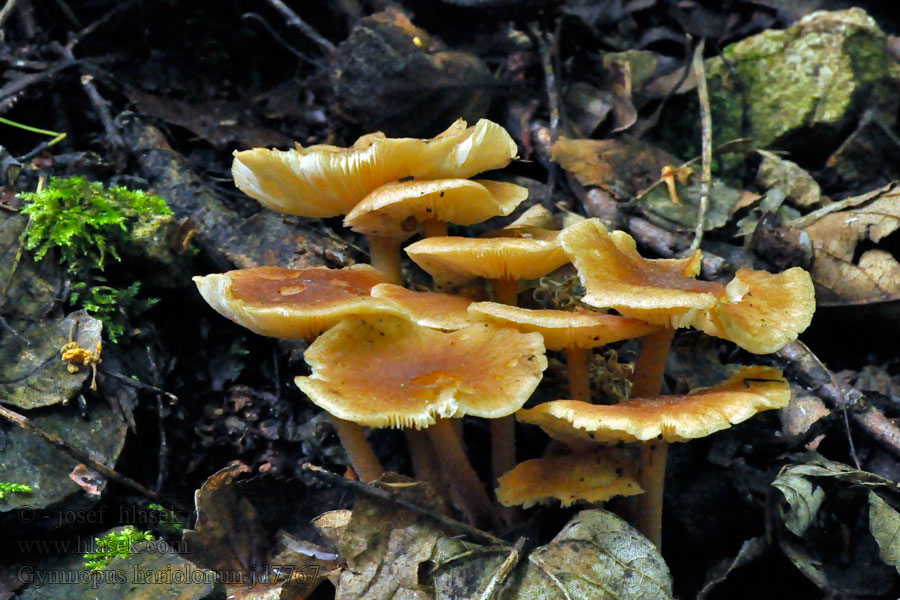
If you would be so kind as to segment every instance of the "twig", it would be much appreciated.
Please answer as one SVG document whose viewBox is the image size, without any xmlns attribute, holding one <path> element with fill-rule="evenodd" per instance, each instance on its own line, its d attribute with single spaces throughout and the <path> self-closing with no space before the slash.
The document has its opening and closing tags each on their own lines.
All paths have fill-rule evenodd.
<svg viewBox="0 0 900 600">
<path fill-rule="evenodd" d="M 523 536 L 519 538 L 511 549 L 507 557 L 497 570 L 493 575 L 482 593 L 479 595 L 478 600 L 491 600 L 495 595 L 499 587 L 505 582 L 512 570 L 516 567 L 520 560 L 527 542 L 527 538 Z"/>
<path fill-rule="evenodd" d="M 335 46 L 328 40 L 322 36 L 312 27 L 302 20 L 299 16 L 280 0 L 265 0 L 286 18 L 286 25 L 295 27 L 327 53 L 331 53 L 335 50 Z"/>
<path fill-rule="evenodd" d="M 701 122 L 701 136 L 702 148 L 700 194 L 696 228 L 694 238 L 686 254 L 692 254 L 699 249 L 703 237 L 709 201 L 711 181 L 712 143 L 712 122 L 707 83 L 703 59 L 705 40 L 701 38 L 694 51 L 692 65 L 697 83 Z"/>
<path fill-rule="evenodd" d="M 0 39 L 6 38 L 2 29 L 5 22 L 15 8 L 19 0 L 8 0 L 0 10 Z"/>
<path fill-rule="evenodd" d="M 358 481 L 347 479 L 310 463 L 306 463 L 301 467 L 314 476 L 332 484 L 349 488 L 372 498 L 397 505 L 409 511 L 428 518 L 444 526 L 462 532 L 474 539 L 496 545 L 509 546 L 509 542 L 503 539 L 454 519 L 442 515 L 404 499 L 399 494 Z"/>
<path fill-rule="evenodd" d="M 34 424 L 30 419 L 1 405 L 0 406 L 0 416 L 26 431 L 41 438 L 73 458 L 83 463 L 89 468 L 99 473 L 108 479 L 116 481 L 161 504 L 172 506 L 181 511 L 189 513 L 193 511 L 176 500 L 166 499 L 138 482 L 118 472 L 89 456 L 87 452 L 69 445 L 66 441 Z"/>
<path fill-rule="evenodd" d="M 529 24 L 529 30 L 536 46 L 540 57 L 545 81 L 545 90 L 548 98 L 549 126 L 551 142 L 555 142 L 558 138 L 559 131 L 560 111 L 560 105 L 557 91 L 557 87 L 552 54 L 545 37 L 543 33 L 535 23 Z"/>
<path fill-rule="evenodd" d="M 0 326 L 1 326 L 8 331 L 15 337 L 25 344 L 26 346 L 30 346 L 31 342 L 16 330 L 0 315 Z"/>
<path fill-rule="evenodd" d="M 120 380 L 126 384 L 139 389 L 143 389 L 161 394 L 173 401 L 177 401 L 179 400 L 177 396 L 160 388 L 131 378 L 119 373 L 99 368 L 98 370 L 101 374 L 115 378 Z"/>
<path fill-rule="evenodd" d="M 117 2 L 114 7 L 101 17 L 88 25 L 76 34 L 70 34 L 66 47 L 71 51 L 79 43 L 86 37 L 94 32 L 98 28 L 105 24 L 117 14 L 129 8 L 136 3 L 136 0 L 128 0 L 124 2 Z"/>
<path fill-rule="evenodd" d="M 846 410 L 851 418 L 870 435 L 881 443 L 895 455 L 900 456 L 900 429 L 877 408 L 864 402 L 864 396 L 860 391 L 852 387 L 846 391 L 836 380 L 831 372 L 815 355 L 812 351 L 801 342 L 795 341 L 777 352 L 777 356 L 793 367 L 802 378 L 802 383 L 815 390 L 818 396 L 826 401 L 832 406 L 841 410 Z"/>
<path fill-rule="evenodd" d="M 243 20 L 251 19 L 260 23 L 272 38 L 297 58 L 307 64 L 315 66 L 316 63 L 312 60 L 287 43 L 284 39 L 280 37 L 263 17 L 256 13 L 246 13 L 240 16 Z"/>
</svg>

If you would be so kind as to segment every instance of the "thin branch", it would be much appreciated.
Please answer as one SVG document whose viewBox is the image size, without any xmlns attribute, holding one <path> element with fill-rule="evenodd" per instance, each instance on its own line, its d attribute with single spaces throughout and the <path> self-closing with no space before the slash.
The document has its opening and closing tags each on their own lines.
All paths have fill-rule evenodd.
<svg viewBox="0 0 900 600">
<path fill-rule="evenodd" d="M 7 19 L 11 14 L 17 5 L 19 0 L 8 0 L 0 10 L 0 39 L 4 39 L 5 35 L 2 29 Z"/>
<path fill-rule="evenodd" d="M 281 0 L 265 0 L 286 18 L 286 24 L 296 28 L 307 37 L 314 42 L 327 53 L 331 53 L 336 49 L 334 44 L 325 38 L 312 27 L 303 20 Z"/>
<path fill-rule="evenodd" d="M 692 254 L 699 249 L 703 237 L 709 201 L 711 181 L 712 143 L 712 121 L 708 90 L 703 59 L 705 40 L 701 38 L 694 51 L 692 65 L 697 83 L 698 96 L 700 108 L 702 148 L 700 194 L 696 228 L 694 238 L 686 254 Z"/>
<path fill-rule="evenodd" d="M 56 435 L 46 431 L 33 423 L 30 419 L 1 405 L 0 406 L 0 415 L 11 423 L 34 435 L 38 436 L 50 444 L 108 479 L 116 481 L 161 504 L 172 506 L 181 511 L 189 513 L 193 511 L 176 500 L 166 499 L 133 479 L 119 473 L 102 463 L 90 457 L 88 453 L 72 446 Z"/>
<path fill-rule="evenodd" d="M 358 481 L 347 479 L 310 463 L 305 463 L 302 468 L 317 478 L 332 484 L 348 488 L 372 498 L 397 505 L 416 514 L 426 517 L 444 526 L 461 532 L 476 540 L 502 546 L 510 546 L 509 542 L 494 535 L 438 513 L 407 500 L 398 494 L 391 491 Z"/>
</svg>

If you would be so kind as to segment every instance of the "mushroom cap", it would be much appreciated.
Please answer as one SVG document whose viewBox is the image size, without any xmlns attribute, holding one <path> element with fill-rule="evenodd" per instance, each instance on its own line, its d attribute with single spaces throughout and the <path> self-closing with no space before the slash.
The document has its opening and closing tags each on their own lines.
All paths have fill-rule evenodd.
<svg viewBox="0 0 900 600">
<path fill-rule="evenodd" d="M 387 280 L 379 271 L 368 265 L 355 265 L 344 269 L 314 268 L 299 270 L 269 266 L 238 270 L 193 278 L 203 298 L 220 314 L 258 334 L 285 339 L 313 339 L 346 316 L 353 314 L 404 314 L 388 301 L 371 298 L 369 294 L 372 287 Z"/>
<path fill-rule="evenodd" d="M 551 437 L 564 441 L 597 442 L 626 442 L 645 441 L 661 436 L 668 443 L 703 437 L 748 419 L 760 411 L 786 407 L 791 397 L 790 387 L 779 370 L 767 366 L 742 367 L 736 375 L 716 386 L 698 389 L 687 395 L 660 396 L 649 398 L 633 398 L 614 405 L 596 405 L 574 400 L 560 400 L 541 404 L 531 409 L 520 410 L 516 415 L 519 421 L 538 425 Z"/>
<path fill-rule="evenodd" d="M 559 500 L 564 508 L 580 500 L 591 502 L 605 501 L 615 496 L 629 496 L 639 494 L 644 490 L 638 485 L 636 464 L 620 450 L 597 447 L 563 456 L 551 456 L 529 460 L 521 463 L 498 479 L 497 498 L 502 505 L 509 506 L 521 505 L 525 508 L 554 499 Z"/>
<path fill-rule="evenodd" d="M 267 207 L 285 213 L 309 217 L 331 217 L 345 214 L 373 190 L 387 183 L 409 177 L 421 179 L 467 178 L 483 171 L 500 168 L 508 164 L 516 155 L 516 145 L 505 129 L 493 122 L 481 118 L 475 126 L 467 128 L 465 121 L 459 120 L 442 133 L 429 140 L 409 138 L 386 138 L 381 132 L 363 136 L 350 148 L 320 145 L 284 151 L 274 149 L 256 148 L 235 153 L 232 172 L 237 187 Z"/>
<path fill-rule="evenodd" d="M 484 324 L 473 325 L 457 331 L 446 333 L 418 325 L 409 320 L 387 317 L 349 317 L 319 337 L 304 354 L 312 370 L 310 377 L 295 377 L 295 383 L 316 404 L 336 417 L 371 427 L 429 427 L 439 418 L 461 417 L 467 414 L 487 418 L 499 418 L 513 413 L 521 407 L 537 386 L 547 365 L 542 338 L 537 334 L 523 334 L 512 328 L 498 328 Z"/>
<path fill-rule="evenodd" d="M 539 333 L 543 336 L 545 347 L 551 350 L 560 350 L 568 348 L 593 348 L 626 339 L 631 339 L 643 336 L 654 331 L 655 327 L 640 320 L 585 310 L 568 311 L 558 310 L 534 310 L 490 302 L 480 302 L 469 305 L 468 310 L 471 320 L 501 325 L 514 325 L 522 331 Z"/>
<path fill-rule="evenodd" d="M 348 214 L 344 220 L 344 225 L 361 234 L 401 240 L 405 240 L 416 232 L 420 223 L 430 220 L 466 225 L 479 223 L 495 216 L 509 215 L 528 196 L 528 189 L 514 184 L 483 180 L 476 181 L 464 179 L 442 179 L 429 181 L 405 181 L 389 183 L 378 188 L 361 200 Z"/>
<path fill-rule="evenodd" d="M 696 315 L 692 325 L 711 335 L 730 340 L 742 348 L 754 353 L 769 353 L 777 351 L 797 338 L 798 334 L 805 330 L 811 322 L 816 305 L 814 287 L 810 274 L 798 266 L 777 274 L 747 269 L 740 269 L 726 287 L 726 294 L 715 307 L 710 310 Z"/>
<path fill-rule="evenodd" d="M 386 283 L 381 283 L 374 286 L 371 291 L 372 297 L 388 300 L 400 307 L 410 319 L 419 324 L 427 327 L 444 330 L 457 330 L 472 324 L 469 318 L 468 307 L 474 301 L 459 295 L 431 292 L 417 292 L 397 285 Z"/>
<path fill-rule="evenodd" d="M 709 309 L 717 303 L 719 297 L 725 294 L 725 286 L 719 283 L 699 281 L 692 278 L 699 272 L 700 253 L 688 259 L 645 259 L 638 254 L 634 240 L 623 232 L 609 233 L 599 219 L 588 219 L 573 225 L 560 232 L 559 241 L 575 266 L 586 291 L 583 301 L 593 306 L 615 309 L 626 316 L 642 319 L 650 323 L 684 328 L 697 311 Z"/>
<path fill-rule="evenodd" d="M 422 239 L 406 247 L 406 251 L 410 258 L 433 277 L 451 280 L 478 277 L 489 279 L 535 279 L 543 276 L 570 262 L 556 239 L 557 232 L 550 232 L 540 238 L 528 237 L 469 238 L 448 236 Z"/>
</svg>

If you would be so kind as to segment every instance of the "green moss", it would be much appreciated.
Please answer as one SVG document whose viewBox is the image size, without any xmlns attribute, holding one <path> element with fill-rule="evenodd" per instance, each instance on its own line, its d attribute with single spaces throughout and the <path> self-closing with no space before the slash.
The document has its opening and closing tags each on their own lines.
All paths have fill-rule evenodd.
<svg viewBox="0 0 900 600">
<path fill-rule="evenodd" d="M 84 553 L 85 567 L 92 572 L 99 572 L 105 569 L 115 557 L 127 558 L 131 553 L 133 545 L 138 542 L 155 540 L 154 536 L 148 532 L 137 530 L 131 526 L 127 526 L 119 530 L 114 530 L 101 537 L 94 540 L 94 552 Z"/>
<path fill-rule="evenodd" d="M 61 263 L 75 278 L 69 303 L 87 310 L 103 322 L 109 339 L 115 342 L 123 334 L 129 320 L 153 304 L 155 299 L 137 297 L 140 285 L 137 281 L 123 288 L 111 286 L 103 274 L 110 260 L 119 262 L 127 245 L 134 243 L 135 235 L 145 230 L 147 221 L 172 214 L 162 197 L 118 186 L 107 188 L 97 182 L 90 182 L 81 177 L 53 178 L 47 187 L 40 192 L 20 194 L 26 203 L 22 212 L 31 219 L 23 237 L 25 248 L 34 252 L 35 260 L 41 260 L 52 250 L 57 251 Z"/>
<path fill-rule="evenodd" d="M 5 498 L 6 495 L 10 493 L 31 493 L 33 490 L 31 486 L 23 484 L 4 482 L 0 481 L 0 499 Z"/>
<path fill-rule="evenodd" d="M 25 236 L 25 247 L 35 252 L 35 258 L 40 261 L 50 249 L 57 248 L 62 262 L 72 273 L 88 268 L 104 269 L 107 256 L 120 261 L 119 248 L 129 240 L 131 231 L 142 214 L 167 215 L 172 213 L 161 197 L 117 186 L 106 188 L 98 182 L 89 182 L 81 177 L 54 178 L 46 188 L 40 192 L 19 194 L 26 202 L 22 212 L 30 216 L 30 224 Z"/>
</svg>

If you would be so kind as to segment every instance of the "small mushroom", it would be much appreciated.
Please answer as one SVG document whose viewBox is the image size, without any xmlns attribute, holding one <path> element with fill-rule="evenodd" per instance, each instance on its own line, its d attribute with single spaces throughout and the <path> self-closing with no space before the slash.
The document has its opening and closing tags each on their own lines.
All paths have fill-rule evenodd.
<svg viewBox="0 0 900 600">
<path fill-rule="evenodd" d="M 634 339 L 654 332 L 657 328 L 639 320 L 580 309 L 575 311 L 549 310 L 535 310 L 487 302 L 479 302 L 469 306 L 468 310 L 472 320 L 502 325 L 514 325 L 522 331 L 541 333 L 547 350 L 566 350 L 570 398 L 590 402 L 589 361 L 589 349 L 627 339 Z"/>
<path fill-rule="evenodd" d="M 451 484 L 458 487 L 462 499 L 468 504 L 465 510 L 474 521 L 490 521 L 490 504 L 485 490 L 467 459 L 460 440 L 448 419 L 470 415 L 493 419 L 510 415 L 521 407 L 537 386 L 547 363 L 540 335 L 521 333 L 511 328 L 501 328 L 480 324 L 447 333 L 420 326 L 410 321 L 393 317 L 349 317 L 317 339 L 307 351 L 305 357 L 312 369 L 310 377 L 296 377 L 295 382 L 312 401 L 333 415 L 370 427 L 401 427 L 426 428 Z"/>
<path fill-rule="evenodd" d="M 602 502 L 616 496 L 629 496 L 639 494 L 643 492 L 637 481 L 637 465 L 620 450 L 598 446 L 569 454 L 550 456 L 524 461 L 498 479 L 497 498 L 505 506 L 521 505 L 524 509 L 552 499 L 559 500 L 564 508 L 578 501 Z"/>
<path fill-rule="evenodd" d="M 380 132 L 362 136 L 350 149 L 321 144 L 304 148 L 298 144 L 295 149 L 286 151 L 258 148 L 235 153 L 232 171 L 236 186 L 263 205 L 283 213 L 309 217 L 332 217 L 347 214 L 369 193 L 385 184 L 407 178 L 424 179 L 467 178 L 484 171 L 500 168 L 508 164 L 516 155 L 516 145 L 504 128 L 483 118 L 475 126 L 467 128 L 465 121 L 459 120 L 442 133 L 429 140 L 409 138 L 387 138 Z"/>
<path fill-rule="evenodd" d="M 463 179 L 443 179 L 427 181 L 400 181 L 381 186 L 362 199 L 346 216 L 344 225 L 367 236 L 373 265 L 383 271 L 393 283 L 400 283 L 400 244 L 423 228 L 428 236 L 447 235 L 446 223 L 469 225 L 512 212 L 528 195 L 528 189 L 513 184 L 490 181 L 474 181 Z"/>
<path fill-rule="evenodd" d="M 648 398 L 632 398 L 614 405 L 597 405 L 574 400 L 556 400 L 518 411 L 515 417 L 520 421 L 540 426 L 552 438 L 566 442 L 587 443 L 646 442 L 660 437 L 667 442 L 681 442 L 706 436 L 747 420 L 761 411 L 783 408 L 788 405 L 791 396 L 790 387 L 779 369 L 762 366 L 751 366 L 742 368 L 726 381 L 711 387 L 697 389 L 686 395 L 657 396 Z"/>
</svg>

